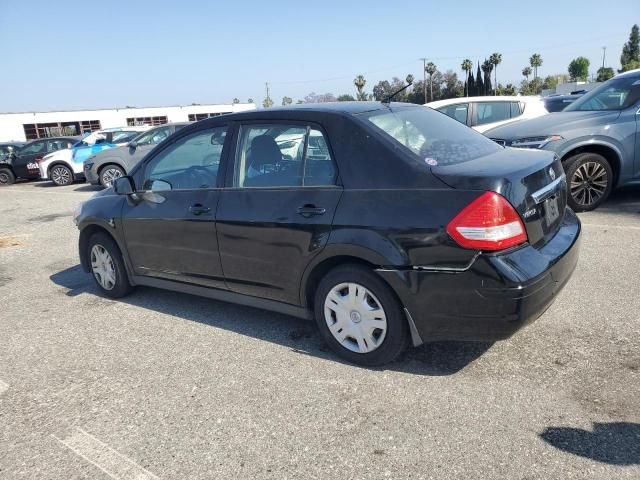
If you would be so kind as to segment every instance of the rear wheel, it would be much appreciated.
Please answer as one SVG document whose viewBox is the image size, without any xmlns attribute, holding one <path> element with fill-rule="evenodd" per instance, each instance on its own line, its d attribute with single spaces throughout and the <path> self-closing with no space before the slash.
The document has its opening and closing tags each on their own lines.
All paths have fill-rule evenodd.
<svg viewBox="0 0 640 480">
<path fill-rule="evenodd" d="M 105 233 L 95 233 L 89 240 L 87 253 L 93 276 L 97 286 L 102 293 L 107 296 L 113 298 L 120 298 L 130 293 L 133 288 L 129 282 L 121 252 L 113 239 Z"/>
<path fill-rule="evenodd" d="M 114 165 L 109 165 L 105 167 L 100 171 L 100 183 L 105 187 L 110 187 L 112 182 L 117 178 L 124 176 L 125 174 L 124 170 L 118 166 Z"/>
<path fill-rule="evenodd" d="M 406 348 L 408 341 L 408 331 L 401 305 L 388 285 L 369 269 L 358 265 L 345 265 L 330 271 L 320 282 L 315 295 L 315 317 L 322 336 L 336 353 L 347 360 L 360 365 L 369 366 L 381 365 L 392 361 Z"/>
<path fill-rule="evenodd" d="M 74 180 L 74 175 L 70 168 L 63 165 L 54 165 L 50 171 L 50 177 L 52 181 L 55 185 L 62 186 L 71 184 Z"/>
<path fill-rule="evenodd" d="M 565 169 L 569 186 L 568 204 L 574 211 L 581 212 L 594 210 L 602 204 L 607 198 L 612 190 L 613 182 L 613 171 L 607 159 L 596 153 L 589 152 L 576 155 L 568 159 L 565 163 Z"/>
<path fill-rule="evenodd" d="M 0 168 L 0 186 L 4 186 L 13 184 L 15 181 L 15 176 L 12 171 L 8 168 Z"/>
</svg>

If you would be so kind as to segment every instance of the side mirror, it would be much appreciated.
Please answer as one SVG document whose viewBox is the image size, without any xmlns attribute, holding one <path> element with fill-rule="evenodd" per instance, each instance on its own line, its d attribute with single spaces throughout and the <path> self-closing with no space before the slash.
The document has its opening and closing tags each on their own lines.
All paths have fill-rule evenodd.
<svg viewBox="0 0 640 480">
<path fill-rule="evenodd" d="M 112 184 L 114 191 L 117 195 L 130 195 L 135 193 L 135 186 L 133 178 L 130 176 L 123 176 L 115 179 Z"/>
<path fill-rule="evenodd" d="M 137 142 L 135 141 L 131 141 L 128 143 L 128 147 L 131 149 L 135 150 L 137 147 Z"/>
</svg>

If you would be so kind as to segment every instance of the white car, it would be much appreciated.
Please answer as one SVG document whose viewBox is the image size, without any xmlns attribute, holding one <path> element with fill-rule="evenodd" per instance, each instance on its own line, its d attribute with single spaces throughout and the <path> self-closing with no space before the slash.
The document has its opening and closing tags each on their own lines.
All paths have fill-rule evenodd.
<svg viewBox="0 0 640 480">
<path fill-rule="evenodd" d="M 86 158 L 102 150 L 124 145 L 140 133 L 151 128 L 147 126 L 135 126 L 129 127 L 106 129 L 93 132 L 79 141 L 70 148 L 59 150 L 43 157 L 38 163 L 41 179 L 49 179 L 55 184 L 59 186 L 70 184 L 78 178 L 84 177 L 83 163 Z"/>
<path fill-rule="evenodd" d="M 535 118 L 549 113 L 545 107 L 543 100 L 536 96 L 483 96 L 481 97 L 461 97 L 431 102 L 425 105 L 451 117 L 481 133 L 495 127 L 521 120 Z"/>
</svg>

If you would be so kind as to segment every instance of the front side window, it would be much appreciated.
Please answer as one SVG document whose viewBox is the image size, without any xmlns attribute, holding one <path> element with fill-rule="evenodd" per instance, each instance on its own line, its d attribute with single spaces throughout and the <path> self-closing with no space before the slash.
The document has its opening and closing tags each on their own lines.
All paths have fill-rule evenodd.
<svg viewBox="0 0 640 480">
<path fill-rule="evenodd" d="M 44 153 L 46 150 L 46 142 L 42 141 L 43 142 L 35 142 L 23 148 L 20 152 L 21 155 L 28 155 L 33 154 Z"/>
<path fill-rule="evenodd" d="M 145 179 L 143 187 L 146 190 L 184 190 L 216 187 L 217 176 L 228 127 L 224 126 L 199 131 L 182 138 L 159 153 L 145 167 Z"/>
<path fill-rule="evenodd" d="M 503 148 L 475 131 L 429 108 L 422 107 L 404 108 L 386 108 L 358 115 L 370 123 L 382 133 L 403 146 L 413 153 L 415 160 L 426 167 L 433 165 L 455 164 L 470 161 L 499 151 Z"/>
<path fill-rule="evenodd" d="M 640 77 L 634 75 L 629 77 L 614 78 L 604 83 L 567 106 L 563 111 L 589 111 L 620 110 L 631 106 L 637 103 L 640 98 Z"/>
<path fill-rule="evenodd" d="M 466 124 L 467 122 L 468 104 L 462 103 L 463 104 L 448 105 L 440 108 L 437 110 L 456 120 L 461 123 Z"/>
<path fill-rule="evenodd" d="M 318 129 L 306 126 L 278 124 L 242 126 L 240 134 L 234 176 L 234 186 L 247 188 L 266 187 L 326 186 L 335 184 L 336 170 L 330 153 L 328 144 L 322 132 Z"/>
<path fill-rule="evenodd" d="M 68 140 L 53 140 L 48 142 L 48 151 L 50 152 L 54 152 L 62 149 L 71 148 L 73 142 Z"/>
<path fill-rule="evenodd" d="M 474 119 L 472 123 L 474 125 L 482 125 L 506 120 L 511 118 L 510 107 L 510 102 L 481 102 L 476 104 Z"/>
</svg>

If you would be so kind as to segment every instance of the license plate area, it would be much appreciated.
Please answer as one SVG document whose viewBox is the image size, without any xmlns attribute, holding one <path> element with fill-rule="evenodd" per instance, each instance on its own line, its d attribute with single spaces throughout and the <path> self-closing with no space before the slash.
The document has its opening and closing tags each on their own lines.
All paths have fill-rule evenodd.
<svg viewBox="0 0 640 480">
<path fill-rule="evenodd" d="M 545 222 L 548 227 L 554 224 L 560 216 L 559 212 L 558 201 L 558 197 L 559 196 L 555 195 L 545 200 L 543 205 Z"/>
</svg>

